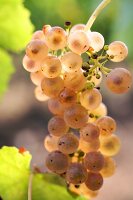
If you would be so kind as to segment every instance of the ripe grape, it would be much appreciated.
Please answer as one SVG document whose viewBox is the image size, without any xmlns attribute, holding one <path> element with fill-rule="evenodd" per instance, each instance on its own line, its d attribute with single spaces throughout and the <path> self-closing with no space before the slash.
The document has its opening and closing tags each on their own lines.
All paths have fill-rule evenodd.
<svg viewBox="0 0 133 200">
<path fill-rule="evenodd" d="M 39 31 L 34 32 L 32 36 L 32 40 L 37 40 L 35 39 L 41 40 L 45 40 L 45 38 L 44 34 L 42 30 L 37 30 Z"/>
<path fill-rule="evenodd" d="M 88 176 L 86 181 L 85 182 L 86 186 L 91 190 L 93 191 L 98 190 L 102 187 L 103 183 L 103 178 L 101 174 L 100 173 L 88 172 Z"/>
<path fill-rule="evenodd" d="M 58 142 L 59 138 L 54 136 L 47 135 L 45 138 L 44 142 L 44 146 L 48 152 L 52 152 L 53 151 L 58 150 Z"/>
<path fill-rule="evenodd" d="M 88 119 L 88 114 L 84 107 L 83 107 L 79 104 L 75 104 L 65 110 L 64 115 L 64 119 L 65 121 L 68 125 L 69 126 L 72 128 L 80 128 L 82 127 L 87 123 Z"/>
<path fill-rule="evenodd" d="M 84 31 L 85 27 L 85 24 L 77 24 L 75 25 L 71 28 L 70 33 L 74 32 L 78 30 L 80 30 Z"/>
<path fill-rule="evenodd" d="M 86 32 L 85 32 L 81 30 L 76 30 L 78 31 L 75 31 L 71 33 L 70 34 L 68 38 L 68 46 L 71 50 L 73 52 L 79 54 L 81 54 L 85 52 L 89 49 L 90 45 L 90 42 Z"/>
<path fill-rule="evenodd" d="M 40 86 L 41 83 L 44 77 L 44 76 L 41 70 L 38 71 L 30 73 L 30 76 L 31 80 L 35 85 Z"/>
<path fill-rule="evenodd" d="M 41 66 L 41 69 L 45 77 L 50 78 L 54 78 L 60 75 L 62 67 L 61 64 L 60 60 L 55 56 L 47 56 L 41 64 L 42 68 Z"/>
<path fill-rule="evenodd" d="M 94 50 L 94 52 L 99 52 L 104 46 L 104 37 L 98 32 L 93 32 L 89 31 L 88 34 L 88 36 L 90 40 L 90 45 Z"/>
<path fill-rule="evenodd" d="M 52 98 L 48 100 L 48 107 L 50 111 L 51 112 L 56 115 L 63 115 L 64 114 L 64 110 L 65 108 L 64 107 L 59 100 L 55 98 Z"/>
<path fill-rule="evenodd" d="M 51 28 L 51 26 L 49 25 L 44 25 L 42 29 L 44 35 L 46 35 L 46 34 Z"/>
<path fill-rule="evenodd" d="M 73 90 L 66 88 L 64 88 L 59 95 L 59 100 L 63 105 L 67 107 L 67 106 L 71 106 L 72 104 L 76 103 L 77 99 L 77 95 Z"/>
<path fill-rule="evenodd" d="M 93 151 L 88 153 L 87 153 L 84 158 L 84 165 L 86 168 L 87 169 L 94 172 L 98 172 L 99 171 L 103 168 L 104 164 L 104 156 L 99 152 Z"/>
<path fill-rule="evenodd" d="M 101 173 L 103 177 L 107 178 L 111 176 L 115 173 L 116 168 L 116 164 L 114 160 L 113 159 L 109 157 L 105 157 L 104 165 L 101 171 L 99 172 Z"/>
<path fill-rule="evenodd" d="M 46 159 L 46 167 L 51 171 L 58 174 L 63 174 L 67 170 L 69 162 L 67 155 L 64 155 L 62 152 L 58 151 L 54 151 L 50 153 L 49 153 Z"/>
<path fill-rule="evenodd" d="M 73 134 L 72 133 L 68 133 L 60 137 L 58 143 L 58 147 L 59 151 L 60 151 L 65 154 L 70 154 L 74 153 L 77 149 L 79 145 L 79 141 L 77 137 Z"/>
<path fill-rule="evenodd" d="M 79 140 L 79 149 L 86 153 L 90 152 L 91 151 L 97 151 L 100 147 L 100 142 L 99 138 L 94 140 L 93 140 L 90 142 L 86 142 L 82 139 Z"/>
<path fill-rule="evenodd" d="M 95 109 L 91 111 L 91 115 L 92 114 L 95 116 L 93 118 L 89 118 L 89 121 L 92 122 L 96 121 L 96 119 L 107 115 L 107 108 L 105 104 L 104 103 L 100 103 L 100 105 Z"/>
<path fill-rule="evenodd" d="M 67 171 L 66 176 L 66 180 L 70 183 L 77 185 L 82 183 L 85 182 L 85 181 L 87 177 L 87 171 L 83 165 L 84 164 L 78 163 L 71 163 L 68 168 Z"/>
<path fill-rule="evenodd" d="M 39 86 L 35 88 L 34 92 L 35 96 L 38 101 L 46 101 L 50 98 L 49 97 L 45 95 L 40 87 Z"/>
<path fill-rule="evenodd" d="M 84 126 L 84 127 L 80 129 L 80 138 L 87 142 L 90 142 L 96 139 L 98 139 L 100 133 L 100 129 L 95 124 L 89 123 L 88 124 Z"/>
<path fill-rule="evenodd" d="M 94 88 L 90 90 L 85 90 L 85 91 L 81 93 L 80 98 L 80 102 L 82 106 L 89 110 L 93 110 L 97 108 L 100 104 L 102 102 L 102 98 L 101 94 L 98 89 Z"/>
<path fill-rule="evenodd" d="M 66 46 L 67 40 L 67 35 L 64 29 L 60 27 L 56 26 L 54 27 L 53 27 L 46 32 L 45 35 L 46 43 L 48 47 L 52 50 L 57 50 L 62 49 Z"/>
<path fill-rule="evenodd" d="M 66 124 L 63 118 L 59 116 L 55 116 L 51 118 L 48 123 L 48 129 L 49 133 L 53 135 L 58 137 L 63 135 L 67 132 L 69 128 Z"/>
<path fill-rule="evenodd" d="M 69 190 L 74 193 L 78 195 L 81 195 L 80 187 L 77 188 L 77 186 L 76 188 L 74 184 L 69 184 Z"/>
<path fill-rule="evenodd" d="M 85 184 L 84 182 L 83 184 L 81 184 L 79 188 L 80 194 L 82 194 L 85 198 L 90 199 L 90 198 L 94 198 L 98 195 L 98 191 L 93 191 L 88 188 Z"/>
<path fill-rule="evenodd" d="M 113 92 L 117 94 L 120 94 L 128 92 L 129 88 L 131 87 L 132 79 L 131 73 L 126 69 L 122 68 L 115 68 L 117 69 L 113 69 L 108 75 L 106 81 L 107 87 Z"/>
<path fill-rule="evenodd" d="M 115 135 L 109 135 L 111 136 L 101 137 L 100 138 L 100 150 L 103 155 L 108 156 L 114 156 L 119 152 L 121 144 L 120 145 L 120 141 L 119 138 Z"/>
<path fill-rule="evenodd" d="M 127 57 L 128 53 L 128 49 L 126 45 L 124 45 L 126 44 L 120 41 L 115 41 L 111 43 L 108 47 L 107 53 L 110 57 L 110 60 L 114 62 L 120 62 L 122 61 Z"/>
<path fill-rule="evenodd" d="M 63 90 L 64 86 L 64 82 L 63 82 L 62 78 L 58 77 L 54 78 L 50 79 L 52 78 L 46 78 L 46 77 L 42 80 L 41 85 L 41 87 L 44 93 L 48 96 L 53 98 L 54 97 L 58 97 L 59 93 Z"/>
<path fill-rule="evenodd" d="M 41 66 L 40 63 L 35 61 L 31 59 L 26 55 L 25 55 L 23 59 L 23 66 L 26 71 L 31 72 L 35 72 L 39 70 L 40 70 Z"/>
</svg>

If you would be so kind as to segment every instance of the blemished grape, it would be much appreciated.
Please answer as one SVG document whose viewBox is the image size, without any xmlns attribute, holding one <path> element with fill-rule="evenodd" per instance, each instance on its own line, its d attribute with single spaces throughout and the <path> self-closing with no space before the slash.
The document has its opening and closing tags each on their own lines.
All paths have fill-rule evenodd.
<svg viewBox="0 0 133 200">
<path fill-rule="evenodd" d="M 113 69 L 108 75 L 106 81 L 107 86 L 113 93 L 120 94 L 128 92 L 129 88 L 130 89 L 132 81 L 132 76 L 130 72 L 126 69 L 122 68 L 115 68 L 117 69 Z"/>
<path fill-rule="evenodd" d="M 86 142 L 82 139 L 79 140 L 79 149 L 83 151 L 85 153 L 87 153 L 93 151 L 97 151 L 100 147 L 100 142 L 99 138 L 94 140 L 93 140 L 90 142 Z"/>
<path fill-rule="evenodd" d="M 75 104 L 65 110 L 64 115 L 64 119 L 65 121 L 68 125 L 69 126 L 72 128 L 80 128 L 82 127 L 87 123 L 88 119 L 88 114 L 84 107 L 83 107 L 79 104 Z"/>
<path fill-rule="evenodd" d="M 38 61 L 40 61 L 48 55 L 48 48 L 43 40 L 35 39 L 37 40 L 33 40 L 27 45 L 26 50 L 26 55 L 33 60 Z"/>
<path fill-rule="evenodd" d="M 67 107 L 67 106 L 71 106 L 72 104 L 76 103 L 77 99 L 77 95 L 73 90 L 66 88 L 64 88 L 59 95 L 59 100 L 63 105 Z"/>
<path fill-rule="evenodd" d="M 114 62 L 120 62 L 122 61 L 127 57 L 128 53 L 128 49 L 126 45 L 124 45 L 126 44 L 120 41 L 115 41 L 111 43 L 108 47 L 107 53 L 110 57 L 110 60 Z"/>
<path fill-rule="evenodd" d="M 60 151 L 65 154 L 71 154 L 73 153 L 78 149 L 79 143 L 78 137 L 71 133 L 68 133 L 60 137 L 58 143 L 58 147 L 59 151 Z"/>
<path fill-rule="evenodd" d="M 94 50 L 94 52 L 99 52 L 104 46 L 104 37 L 98 32 L 93 32 L 89 31 L 88 34 L 88 36 L 90 40 L 90 45 Z"/>
<path fill-rule="evenodd" d="M 45 40 L 45 38 L 44 34 L 42 30 L 37 30 L 39 31 L 34 32 L 32 36 L 32 40 L 36 40 L 37 39 L 41 40 Z"/>
<path fill-rule="evenodd" d="M 87 180 L 87 171 L 83 165 L 84 164 L 78 163 L 71 163 L 68 168 L 67 171 L 66 176 L 66 180 L 70 183 L 77 185 L 82 183 L 85 182 L 86 178 Z"/>
<path fill-rule="evenodd" d="M 87 142 L 90 142 L 94 140 L 99 138 L 100 130 L 95 124 L 89 123 L 88 124 L 84 126 L 84 127 L 80 129 L 80 138 Z"/>
<path fill-rule="evenodd" d="M 57 98 L 52 98 L 48 100 L 48 107 L 50 111 L 51 112 L 56 115 L 63 115 L 64 113 L 65 108 L 64 107 L 61 103 Z"/>
<path fill-rule="evenodd" d="M 100 130 L 100 135 L 105 136 L 106 136 L 110 135 L 116 131 L 116 123 L 114 119 L 108 116 L 106 116 L 99 118 L 96 122 L 96 123 Z"/>
<path fill-rule="evenodd" d="M 81 195 L 80 187 L 77 188 L 77 186 L 76 188 L 74 184 L 69 184 L 69 190 L 74 193 L 78 195 Z"/>
<path fill-rule="evenodd" d="M 90 198 L 94 198 L 98 195 L 98 191 L 93 191 L 88 188 L 85 184 L 84 182 L 83 184 L 81 184 L 79 188 L 80 194 L 82 194 L 85 198 L 90 199 Z"/>
<path fill-rule="evenodd" d="M 55 56 L 47 56 L 41 64 L 41 69 L 45 77 L 50 78 L 54 78 L 60 75 L 62 67 L 61 64 L 60 60 Z"/>
<path fill-rule="evenodd" d="M 42 81 L 44 77 L 44 76 L 41 70 L 38 71 L 30 73 L 30 77 L 32 82 L 37 86 L 40 86 Z"/>
<path fill-rule="evenodd" d="M 69 165 L 69 161 L 67 155 L 66 155 L 59 151 L 54 151 L 50 153 L 49 153 L 47 157 L 46 158 L 46 163 L 45 163 L 47 168 L 51 171 L 58 174 L 62 174 L 67 171 L 68 165 Z"/>
<path fill-rule="evenodd" d="M 59 93 L 63 90 L 64 86 L 64 82 L 63 82 L 62 78 L 58 77 L 54 78 L 46 78 L 46 77 L 42 80 L 41 85 L 42 91 L 48 96 L 54 98 L 54 97 L 58 97 Z"/>
<path fill-rule="evenodd" d="M 54 27 L 53 27 L 46 32 L 45 37 L 47 46 L 52 50 L 57 50 L 62 49 L 66 46 L 67 40 L 67 36 L 66 32 L 63 28 L 56 26 Z"/>
<path fill-rule="evenodd" d="M 50 152 L 57 150 L 58 150 L 58 143 L 59 137 L 58 137 L 47 135 L 44 140 L 44 146 L 47 151 Z"/>
<path fill-rule="evenodd" d="M 104 137 L 100 137 L 100 151 L 103 155 L 108 156 L 114 156 L 119 152 L 121 144 L 120 145 L 120 141 L 119 138 L 115 135 L 112 134 L 112 135 Z"/>
<path fill-rule="evenodd" d="M 86 168 L 87 169 L 94 172 L 98 172 L 99 171 L 103 168 L 104 164 L 104 156 L 99 152 L 93 151 L 88 153 L 87 153 L 84 158 L 84 165 Z"/>
<path fill-rule="evenodd" d="M 103 117 L 107 115 L 107 108 L 105 104 L 104 103 L 100 103 L 100 105 L 95 109 L 90 112 L 97 118 Z"/>
<path fill-rule="evenodd" d="M 80 30 L 84 31 L 85 27 L 85 24 L 77 24 L 75 25 L 71 28 L 70 33 L 74 32 L 78 30 Z"/>
<path fill-rule="evenodd" d="M 110 177 L 114 174 L 116 169 L 116 165 L 115 161 L 111 158 L 109 157 L 105 157 L 104 161 L 104 165 L 101 171 L 100 172 L 104 178 L 106 178 Z"/>
<path fill-rule="evenodd" d="M 40 63 L 35 61 L 31 59 L 26 55 L 25 55 L 23 59 L 23 66 L 26 71 L 31 72 L 37 72 L 39 69 L 40 71 L 41 65 Z"/>
<path fill-rule="evenodd" d="M 82 66 L 82 60 L 81 56 L 73 52 L 68 52 L 64 54 L 61 58 L 61 62 L 63 66 L 63 69 L 67 72 L 71 72 L 71 73 L 79 70 Z"/>
<path fill-rule="evenodd" d="M 66 134 L 69 128 L 62 117 L 58 116 L 55 116 L 51 118 L 48 123 L 48 129 L 49 133 L 55 136 L 59 137 L 65 134 L 65 132 Z"/>
<path fill-rule="evenodd" d="M 88 172 L 87 180 L 85 182 L 86 185 L 89 189 L 93 191 L 98 190 L 102 187 L 103 183 L 103 178 L 101 174 L 100 173 Z"/>
<path fill-rule="evenodd" d="M 38 101 L 46 101 L 50 98 L 44 94 L 42 90 L 39 86 L 37 86 L 34 91 L 35 96 Z"/>
<path fill-rule="evenodd" d="M 80 101 L 81 105 L 87 109 L 88 110 L 93 110 L 97 108 L 100 104 L 102 101 L 102 96 L 98 89 L 94 88 L 90 90 L 85 90 L 85 91 L 81 93 L 80 97 Z"/>
<path fill-rule="evenodd" d="M 81 30 L 76 30 L 78 31 L 75 31 L 71 33 L 70 34 L 68 38 L 68 46 L 71 50 L 71 51 L 80 55 L 81 54 L 85 52 L 89 49 L 90 45 L 90 42 L 86 32 L 85 32 Z"/>
</svg>

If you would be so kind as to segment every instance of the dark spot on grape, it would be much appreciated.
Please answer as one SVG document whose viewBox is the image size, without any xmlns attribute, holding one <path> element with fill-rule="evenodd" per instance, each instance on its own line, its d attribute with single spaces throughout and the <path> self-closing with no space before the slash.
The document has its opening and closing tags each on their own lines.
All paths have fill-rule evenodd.
<svg viewBox="0 0 133 200">
<path fill-rule="evenodd" d="M 87 132 L 86 136 L 90 135 L 88 134 Z"/>
<path fill-rule="evenodd" d="M 53 160 L 49 160 L 52 162 L 53 162 Z"/>
<path fill-rule="evenodd" d="M 38 53 L 38 49 L 32 49 L 32 51 L 31 49 L 32 53 L 37 54 Z"/>
<path fill-rule="evenodd" d="M 76 187 L 77 189 L 81 186 L 79 185 L 75 185 L 75 189 Z M 81 181 L 80 180 L 80 182 L 81 182 Z"/>
</svg>

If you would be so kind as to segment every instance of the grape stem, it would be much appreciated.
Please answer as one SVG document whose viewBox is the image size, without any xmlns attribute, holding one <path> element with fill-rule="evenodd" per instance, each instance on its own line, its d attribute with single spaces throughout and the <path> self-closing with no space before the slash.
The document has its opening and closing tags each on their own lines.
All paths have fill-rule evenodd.
<svg viewBox="0 0 133 200">
<path fill-rule="evenodd" d="M 94 22 L 103 9 L 112 1 L 110 0 L 103 0 L 99 6 L 98 6 L 89 19 L 86 25 L 85 30 L 86 31 L 90 30 Z"/>
<path fill-rule="evenodd" d="M 33 173 L 31 173 L 29 179 L 28 192 L 28 200 L 32 200 L 32 183 L 33 177 Z"/>
</svg>

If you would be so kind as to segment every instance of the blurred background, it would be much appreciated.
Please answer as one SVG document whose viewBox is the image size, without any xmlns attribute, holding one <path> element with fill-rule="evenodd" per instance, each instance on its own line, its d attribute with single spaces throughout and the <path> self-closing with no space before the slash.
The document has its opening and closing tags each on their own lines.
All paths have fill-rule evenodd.
<svg viewBox="0 0 133 200">
<path fill-rule="evenodd" d="M 41 29 L 44 24 L 58 25 L 63 27 L 65 21 L 71 21 L 73 25 L 77 23 L 86 23 L 92 12 L 100 2 L 100 0 L 36 0 L 0 0 L 0 147 L 4 145 L 21 147 L 22 146 L 29 150 L 33 156 L 32 163 L 42 167 L 44 170 L 44 161 L 46 154 L 43 144 L 43 140 L 47 133 L 47 123 L 51 115 L 47 108 L 47 102 L 38 102 L 34 96 L 34 87 L 30 80 L 29 75 L 22 67 L 22 58 L 24 54 L 24 49 L 31 37 L 32 32 L 38 29 Z M 95 200 L 101 200 L 105 199 L 112 200 L 133 200 L 132 184 L 133 176 L 133 147 L 132 143 L 133 139 L 133 88 L 127 95 L 115 95 L 109 92 L 106 87 L 103 80 L 102 88 L 101 91 L 103 95 L 103 101 L 108 107 L 108 114 L 116 119 L 118 125 L 117 132 L 122 142 L 122 149 L 118 156 L 115 157 L 118 166 L 116 174 L 113 177 L 106 180 L 100 194 Z M 104 35 L 107 44 L 114 40 L 121 40 L 126 43 L 129 48 L 129 56 L 124 63 L 115 64 L 115 67 L 120 66 L 127 67 L 132 73 L 133 69 L 133 46 L 132 48 L 133 40 L 133 0 L 112 0 L 112 2 L 102 13 L 96 21 L 92 29 L 98 31 Z"/>
</svg>

